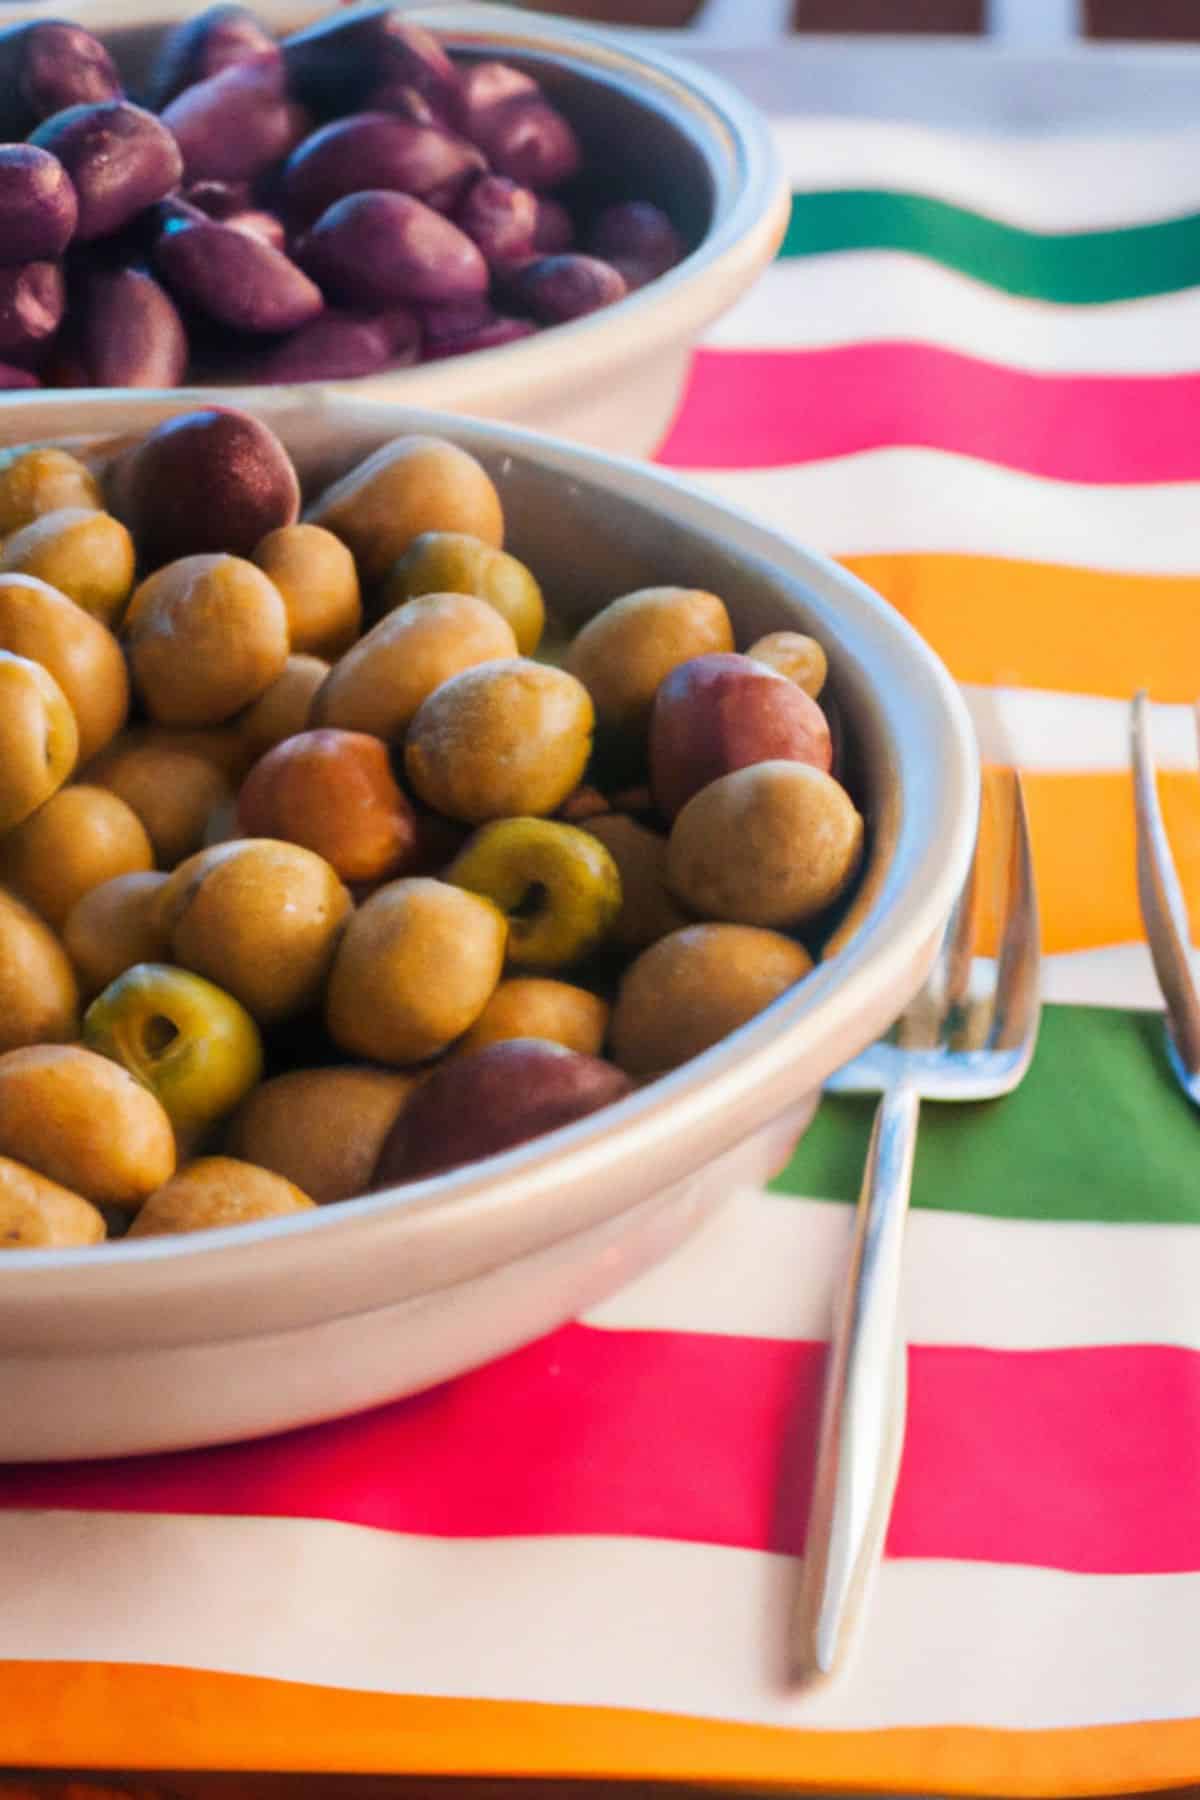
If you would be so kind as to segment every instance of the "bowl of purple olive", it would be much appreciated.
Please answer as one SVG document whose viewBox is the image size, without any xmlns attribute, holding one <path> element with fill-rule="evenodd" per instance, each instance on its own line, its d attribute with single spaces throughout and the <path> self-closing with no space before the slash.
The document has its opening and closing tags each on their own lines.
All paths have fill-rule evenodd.
<svg viewBox="0 0 1200 1800">
<path fill-rule="evenodd" d="M 6 8 L 0 36 L 0 404 L 18 408 L 44 390 L 185 391 L 231 402 L 247 389 L 315 385 L 377 399 L 511 420 L 626 454 L 652 451 L 671 419 L 696 339 L 747 288 L 775 252 L 786 223 L 788 192 L 765 119 L 720 78 L 618 36 L 496 5 L 435 5 L 416 12 L 375 3 L 311 11 L 292 0 L 216 4 L 197 14 L 181 0 L 79 0 L 60 16 L 35 0 Z"/>
</svg>

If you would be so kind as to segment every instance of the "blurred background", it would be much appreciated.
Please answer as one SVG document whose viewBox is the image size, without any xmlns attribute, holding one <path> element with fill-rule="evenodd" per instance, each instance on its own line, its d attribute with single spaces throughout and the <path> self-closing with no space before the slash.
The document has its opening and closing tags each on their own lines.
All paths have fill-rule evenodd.
<svg viewBox="0 0 1200 1800">
<path fill-rule="evenodd" d="M 554 12 L 597 21 L 659 29 L 686 26 L 719 27 L 723 36 L 761 35 L 768 21 L 773 31 L 989 34 L 1026 43 L 1056 41 L 1075 36 L 1111 40 L 1200 41 L 1200 0 L 764 0 L 589 0 L 523 0 L 533 10 Z"/>
</svg>

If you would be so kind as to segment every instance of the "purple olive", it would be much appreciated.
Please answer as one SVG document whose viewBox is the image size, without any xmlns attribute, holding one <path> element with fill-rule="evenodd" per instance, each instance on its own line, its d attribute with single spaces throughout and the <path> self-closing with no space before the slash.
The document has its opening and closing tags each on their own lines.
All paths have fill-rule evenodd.
<svg viewBox="0 0 1200 1800">
<path fill-rule="evenodd" d="M 489 265 L 510 265 L 527 259 L 535 254 L 535 237 L 538 215 L 538 198 L 533 192 L 502 176 L 486 175 L 475 181 L 458 207 L 456 223 L 477 244 Z"/>
<path fill-rule="evenodd" d="M 30 145 L 0 145 L 0 264 L 9 265 L 59 257 L 74 234 L 78 214 L 78 203 L 73 185 L 61 164 L 54 155 Z"/>
<path fill-rule="evenodd" d="M 561 323 L 603 308 L 624 297 L 628 289 L 620 273 L 607 263 L 592 257 L 568 253 L 539 259 L 524 265 L 512 274 L 508 286 L 515 303 L 546 324 Z"/>
<path fill-rule="evenodd" d="M 517 95 L 483 111 L 471 124 L 470 135 L 486 155 L 493 171 L 537 191 L 557 187 L 579 171 L 583 158 L 577 137 L 565 117 L 539 95 Z"/>
<path fill-rule="evenodd" d="M 130 267 L 91 270 L 72 286 L 67 345 L 55 353 L 55 378 L 58 384 L 91 387 L 170 388 L 182 382 L 188 363 L 188 341 L 178 310 L 160 284 L 144 268 Z"/>
<path fill-rule="evenodd" d="M 488 307 L 483 316 L 470 323 L 461 323 L 455 328 L 455 305 L 442 308 L 430 307 L 424 309 L 425 336 L 424 361 L 441 360 L 482 350 L 500 347 L 536 334 L 540 328 L 531 320 L 514 318 L 498 314 Z"/>
<path fill-rule="evenodd" d="M 272 334 L 293 331 L 319 315 L 324 305 L 319 289 L 290 259 L 257 236 L 228 224 L 208 220 L 170 225 L 160 238 L 155 249 L 155 265 L 174 298 L 219 324 L 247 333 Z"/>
<path fill-rule="evenodd" d="M 634 1083 L 611 1063 L 544 1040 L 528 1038 L 496 1042 L 444 1061 L 417 1085 L 383 1143 L 374 1173 L 373 1187 L 418 1180 L 504 1151 L 584 1117 L 631 1094 Z"/>
<path fill-rule="evenodd" d="M 177 186 L 183 169 L 179 149 L 170 131 L 154 115 L 124 100 L 71 107 L 46 120 L 32 135 L 31 143 L 58 156 L 73 184 L 78 198 L 77 238 L 83 243 L 110 236 Z"/>
<path fill-rule="evenodd" d="M 243 212 L 230 215 L 223 223 L 234 229 L 250 234 L 281 253 L 287 252 L 287 234 L 282 221 L 276 214 L 260 208 L 250 208 Z"/>
<path fill-rule="evenodd" d="M 288 97 L 284 67 L 277 51 L 234 64 L 181 92 L 163 112 L 163 122 L 178 142 L 188 183 L 212 180 L 228 182 L 251 181 L 292 151 L 311 127 L 307 114 Z"/>
<path fill-rule="evenodd" d="M 476 245 L 450 221 L 410 195 L 370 190 L 341 199 L 326 211 L 297 249 L 298 260 L 332 297 L 354 306 L 374 307 L 401 303 L 459 299 L 483 295 L 488 287 L 488 268 Z"/>
<path fill-rule="evenodd" d="M 619 273 L 624 281 L 628 292 L 635 292 L 660 276 L 664 272 L 655 265 L 632 258 L 616 256 L 612 258 L 609 265 Z"/>
<path fill-rule="evenodd" d="M 191 208 L 221 222 L 251 208 L 253 204 L 251 185 L 246 181 L 229 182 L 213 180 L 193 182 L 184 187 L 179 198 Z"/>
<path fill-rule="evenodd" d="M 30 371 L 0 362 L 0 391 L 29 390 L 39 388 L 41 384 L 38 377 Z"/>
<path fill-rule="evenodd" d="M 65 284 L 61 270 L 55 262 L 33 261 L 19 267 L 0 268 L 0 356 L 7 359 L 33 357 L 47 345 L 60 325 L 65 308 Z"/>
<path fill-rule="evenodd" d="M 172 226 L 191 223 L 199 224 L 208 221 L 212 215 L 187 199 L 181 194 L 172 194 L 150 208 L 139 222 L 139 228 L 144 226 L 145 243 L 139 243 L 138 250 L 152 251 L 162 233 Z M 143 235 L 139 229 L 139 238 Z"/>
<path fill-rule="evenodd" d="M 499 61 L 484 61 L 470 64 L 462 70 L 460 77 L 460 91 L 464 131 L 475 138 L 477 128 L 489 112 L 502 103 L 519 96 L 541 96 L 541 91 L 534 78 L 510 65 Z"/>
<path fill-rule="evenodd" d="M 560 253 L 572 249 L 575 239 L 574 225 L 570 214 L 560 202 L 546 195 L 539 195 L 537 221 L 534 238 L 534 251 L 547 255 Z"/>
<path fill-rule="evenodd" d="M 427 100 L 412 87 L 401 82 L 385 81 L 372 88 L 363 101 L 362 110 L 368 112 L 385 112 L 416 124 L 454 129 L 452 122 L 436 111 Z"/>
<path fill-rule="evenodd" d="M 409 90 L 428 106 L 431 118 L 445 124 L 455 124 L 460 113 L 459 75 L 434 34 L 405 20 L 386 5 L 364 10 L 336 12 L 283 40 L 281 47 L 292 92 L 306 105 L 324 116 L 349 113 L 367 104 L 374 89 Z"/>
<path fill-rule="evenodd" d="M 683 259 L 687 247 L 666 213 L 654 204 L 642 200 L 618 203 L 605 208 L 596 219 L 588 236 L 587 245 L 589 253 L 622 268 L 627 264 L 647 269 L 658 276 Z"/>
<path fill-rule="evenodd" d="M 279 54 L 272 38 L 247 8 L 232 3 L 216 4 L 186 20 L 165 36 L 147 84 L 147 103 L 159 112 L 183 90 L 235 65 L 265 53 Z"/>
<path fill-rule="evenodd" d="M 443 204 L 453 205 L 465 185 L 485 166 L 483 156 L 474 146 L 439 127 L 419 125 L 385 112 L 364 113 L 327 125 L 310 136 L 294 151 L 283 170 L 282 185 L 289 216 L 297 227 L 308 226 L 340 198 L 367 190 L 392 190 L 416 196 L 440 211 Z"/>
<path fill-rule="evenodd" d="M 104 476 L 105 497 L 110 510 L 128 526 L 137 543 L 141 567 L 147 571 L 184 556 L 214 552 L 246 557 L 268 532 L 295 522 L 299 512 L 299 481 L 287 451 L 269 425 L 231 407 L 208 407 L 178 414 L 161 422 L 110 461 Z"/>
<path fill-rule="evenodd" d="M 282 221 L 276 214 L 254 205 L 249 183 L 208 181 L 196 183 L 161 204 L 160 217 L 162 228 L 173 222 L 200 222 L 208 218 L 251 233 L 280 251 L 286 251 L 287 233 Z"/>
<path fill-rule="evenodd" d="M 0 32 L 0 135 L 22 137 L 39 121 L 72 106 L 123 98 L 120 76 L 107 50 L 92 33 L 76 25 L 56 20 L 10 26 Z"/>
<path fill-rule="evenodd" d="M 369 376 L 385 368 L 407 366 L 417 361 L 420 347 L 420 327 L 414 314 L 398 311 L 374 315 L 329 311 L 253 361 L 251 379 L 259 382 L 282 383 L 348 379 Z"/>
</svg>

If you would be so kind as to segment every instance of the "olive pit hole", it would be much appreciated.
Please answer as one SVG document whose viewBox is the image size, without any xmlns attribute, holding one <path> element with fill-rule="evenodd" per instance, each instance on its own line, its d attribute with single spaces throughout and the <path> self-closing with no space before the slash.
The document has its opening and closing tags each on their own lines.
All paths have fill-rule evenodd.
<svg viewBox="0 0 1200 1800">
<path fill-rule="evenodd" d="M 540 881 L 533 881 L 526 888 L 518 901 L 509 911 L 509 917 L 514 920 L 525 922 L 535 919 L 545 912 L 550 902 L 550 893 L 548 887 Z"/>
<path fill-rule="evenodd" d="M 146 1055 L 152 1059 L 162 1056 L 179 1035 L 179 1028 L 163 1014 L 153 1014 L 146 1020 L 142 1033 L 143 1045 Z"/>
</svg>

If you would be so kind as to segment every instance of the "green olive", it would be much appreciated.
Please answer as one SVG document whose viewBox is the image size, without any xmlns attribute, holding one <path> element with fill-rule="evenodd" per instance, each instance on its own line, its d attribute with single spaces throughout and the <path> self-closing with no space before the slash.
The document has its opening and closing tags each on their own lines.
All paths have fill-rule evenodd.
<svg viewBox="0 0 1200 1800">
<path fill-rule="evenodd" d="M 490 899 L 509 918 L 508 957 L 509 963 L 532 970 L 558 970 L 578 961 L 606 940 L 619 914 L 622 902 L 620 877 L 615 861 L 598 839 L 573 826 L 537 817 L 516 817 L 493 822 L 476 831 L 447 871 L 445 880 Z"/>
<path fill-rule="evenodd" d="M 125 971 L 94 1000 L 83 1018 L 84 1043 L 123 1066 L 157 1096 L 178 1134 L 190 1139 L 237 1106 L 262 1076 L 262 1047 L 257 1025 L 243 1006 L 228 993 L 202 977 L 166 964 L 140 963 Z"/>
<path fill-rule="evenodd" d="M 546 621 L 542 591 L 530 570 L 512 555 L 466 533 L 451 531 L 426 531 L 416 537 L 392 569 L 381 591 L 381 611 L 388 612 L 416 597 L 430 593 L 457 592 L 483 599 L 504 617 L 514 632 L 521 656 L 532 656 L 538 648 Z"/>
</svg>

